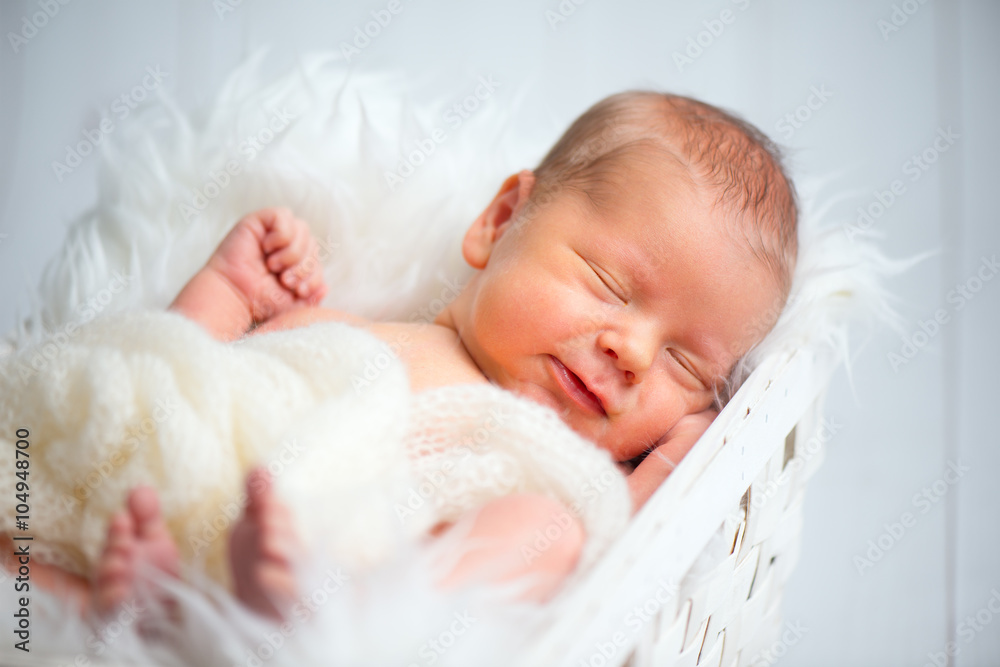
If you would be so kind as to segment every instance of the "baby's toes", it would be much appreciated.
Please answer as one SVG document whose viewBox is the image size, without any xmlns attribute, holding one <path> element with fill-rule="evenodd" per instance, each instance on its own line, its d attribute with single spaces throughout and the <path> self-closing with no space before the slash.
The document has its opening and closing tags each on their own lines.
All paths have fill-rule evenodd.
<svg viewBox="0 0 1000 667">
<path fill-rule="evenodd" d="M 295 543 L 295 534 L 292 524 L 291 511 L 272 496 L 261 503 L 260 512 L 257 517 L 258 523 L 258 536 L 260 552 L 266 557 L 282 561 L 289 559 Z"/>
<path fill-rule="evenodd" d="M 99 562 L 99 567 L 107 563 L 114 564 L 123 559 L 128 560 L 134 556 L 134 549 L 136 544 L 135 533 L 135 525 L 130 515 L 123 513 L 114 515 L 109 525 L 105 543 Z"/>
<path fill-rule="evenodd" d="M 106 553 L 101 559 L 96 570 L 94 581 L 98 586 L 102 587 L 124 583 L 130 585 L 135 575 L 135 555 L 133 546 L 120 548 Z"/>
<path fill-rule="evenodd" d="M 289 567 L 292 559 L 292 548 L 288 541 L 288 536 L 276 530 L 272 528 L 264 528 L 258 532 L 258 553 L 261 561 L 273 563 Z"/>
<path fill-rule="evenodd" d="M 102 558 L 108 554 L 117 550 L 128 549 L 135 543 L 135 524 L 131 516 L 123 511 L 114 515 L 110 521 L 102 554 Z"/>
<path fill-rule="evenodd" d="M 245 484 L 245 488 L 249 501 L 248 510 L 256 511 L 257 504 L 269 493 L 272 485 L 272 479 L 266 467 L 257 466 L 251 469 L 246 478 Z"/>
<path fill-rule="evenodd" d="M 267 527 L 286 549 L 290 553 L 294 553 L 297 549 L 299 543 L 298 536 L 291 512 L 287 506 L 278 502 L 274 502 L 275 509 L 266 516 Z"/>
<path fill-rule="evenodd" d="M 265 593 L 271 602 L 281 602 L 286 599 L 294 596 L 296 589 L 296 582 L 292 570 L 288 567 L 264 561 L 258 564 L 255 574 L 258 584 Z"/>
<path fill-rule="evenodd" d="M 100 611 L 107 611 L 121 602 L 131 593 L 136 574 L 136 557 L 135 550 L 136 546 L 134 540 L 123 540 L 116 544 L 108 543 L 95 571 L 93 582 L 96 607 Z"/>
<path fill-rule="evenodd" d="M 135 534 L 142 539 L 147 539 L 160 536 L 166 533 L 166 525 L 161 513 L 158 496 L 153 488 L 146 486 L 140 486 L 133 489 L 128 496 L 128 508 L 135 526 Z"/>
</svg>

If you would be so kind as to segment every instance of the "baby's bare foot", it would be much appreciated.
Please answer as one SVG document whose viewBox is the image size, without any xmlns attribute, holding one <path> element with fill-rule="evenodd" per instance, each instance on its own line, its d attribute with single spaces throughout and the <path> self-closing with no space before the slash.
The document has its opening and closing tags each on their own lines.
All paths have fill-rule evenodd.
<svg viewBox="0 0 1000 667">
<path fill-rule="evenodd" d="M 127 510 L 114 516 L 109 527 L 105 546 L 97 566 L 93 582 L 93 605 L 98 614 L 105 615 L 113 611 L 133 594 L 139 563 L 145 562 L 173 576 L 178 576 L 179 562 L 178 551 L 160 512 L 158 499 L 154 490 L 148 487 L 137 487 L 128 495 Z"/>
<path fill-rule="evenodd" d="M 248 475 L 246 486 L 248 502 L 230 537 L 230 561 L 236 597 L 258 614 L 280 620 L 282 616 L 280 609 L 286 606 L 296 595 L 296 586 L 292 568 L 292 556 L 299 547 L 299 542 L 293 530 L 290 512 L 275 496 L 269 475 L 265 469 L 256 468 Z"/>
</svg>

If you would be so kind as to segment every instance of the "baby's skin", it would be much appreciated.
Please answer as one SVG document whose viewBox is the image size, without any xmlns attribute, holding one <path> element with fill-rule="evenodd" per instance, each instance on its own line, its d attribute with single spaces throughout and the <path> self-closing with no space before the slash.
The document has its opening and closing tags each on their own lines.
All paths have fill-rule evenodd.
<svg viewBox="0 0 1000 667">
<path fill-rule="evenodd" d="M 678 165 L 665 164 L 635 172 L 624 170 L 614 193 L 602 195 L 601 206 L 578 192 L 560 192 L 546 206 L 531 208 L 534 175 L 528 170 L 511 176 L 466 233 L 462 253 L 475 273 L 460 295 L 431 323 L 375 322 L 317 306 L 326 293 L 315 242 L 304 223 L 284 208 L 264 209 L 244 217 L 225 238 L 204 268 L 185 286 L 171 306 L 223 341 L 327 321 L 339 321 L 362 327 L 387 342 L 410 340 L 400 351 L 414 392 L 444 385 L 491 382 L 556 410 L 569 426 L 610 453 L 626 472 L 634 509 L 640 508 L 713 421 L 715 393 L 733 365 L 760 336 L 759 313 L 770 312 L 781 293 L 763 266 L 727 235 L 711 194 L 692 182 Z M 465 554 L 440 584 L 447 587 L 484 577 L 501 582 L 531 574 L 534 583 L 524 597 L 540 601 L 552 596 L 577 562 L 585 537 L 580 523 L 574 523 L 554 547 L 528 565 L 519 550 L 564 507 L 544 496 L 514 495 L 491 502 L 472 515 Z M 248 505 L 231 536 L 230 553 L 236 596 L 254 611 L 277 619 L 296 593 L 290 559 L 297 543 L 265 473 L 253 470 L 247 480 Z M 176 570 L 176 551 L 163 539 L 162 522 L 147 489 L 135 489 L 123 518 L 111 522 L 106 550 L 90 590 L 77 596 L 99 610 L 110 610 L 125 599 L 135 579 L 135 560 L 144 559 L 168 572 Z M 439 526 L 432 533 L 439 535 L 451 527 Z"/>
<path fill-rule="evenodd" d="M 373 323 L 345 313 L 313 306 L 326 293 L 313 239 L 306 224 L 285 208 L 260 210 L 243 218 L 223 241 L 207 264 L 180 293 L 170 308 L 196 321 L 221 340 L 304 326 L 323 321 L 340 321 L 359 326 L 386 340 L 397 340 L 405 332 L 413 342 L 401 356 L 408 368 L 413 392 L 447 384 L 483 382 L 487 381 L 464 354 L 450 330 L 438 324 Z M 446 587 L 459 585 L 488 573 L 491 580 L 504 581 L 530 574 L 532 578 L 522 597 L 542 601 L 551 595 L 577 562 L 585 537 L 578 521 L 567 528 L 555 545 L 527 564 L 519 548 L 531 543 L 537 529 L 544 529 L 555 515 L 565 514 L 565 508 L 549 497 L 529 493 L 493 500 L 475 514 L 463 537 L 463 555 L 440 584 Z M 248 504 L 230 539 L 230 560 L 236 596 L 247 606 L 264 615 L 279 619 L 282 602 L 294 599 L 295 589 L 289 547 L 297 542 L 288 532 L 287 511 L 272 493 L 265 471 L 253 470 L 247 479 Z M 439 537 L 450 527 L 441 525 L 431 532 Z"/>
</svg>

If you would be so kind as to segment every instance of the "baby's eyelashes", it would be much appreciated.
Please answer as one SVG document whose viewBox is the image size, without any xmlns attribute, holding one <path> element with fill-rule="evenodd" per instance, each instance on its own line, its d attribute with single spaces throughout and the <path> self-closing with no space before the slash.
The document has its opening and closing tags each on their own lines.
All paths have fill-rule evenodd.
<svg viewBox="0 0 1000 667">
<path fill-rule="evenodd" d="M 601 285 L 600 289 L 606 293 L 615 301 L 623 305 L 627 305 L 629 301 L 626 293 L 619 282 L 606 270 L 603 267 L 580 254 L 579 251 L 573 251 L 589 268 L 591 275 L 599 281 Z"/>
<path fill-rule="evenodd" d="M 607 290 L 607 291 L 624 305 L 628 305 L 628 300 L 620 286 L 608 273 L 588 260 L 587 263 Z"/>
<path fill-rule="evenodd" d="M 683 373 L 689 382 L 685 383 L 702 390 L 709 390 L 709 386 L 703 379 L 701 375 L 692 363 L 681 353 L 671 348 L 666 348 L 667 355 L 671 357 L 674 363 L 681 368 Z"/>
</svg>

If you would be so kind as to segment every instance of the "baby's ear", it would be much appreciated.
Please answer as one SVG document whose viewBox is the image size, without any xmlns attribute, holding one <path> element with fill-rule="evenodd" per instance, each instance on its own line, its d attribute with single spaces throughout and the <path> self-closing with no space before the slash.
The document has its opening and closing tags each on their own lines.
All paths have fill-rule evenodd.
<svg viewBox="0 0 1000 667">
<path fill-rule="evenodd" d="M 496 243 L 513 221 L 516 215 L 527 201 L 534 186 L 536 176 L 529 170 L 523 170 L 506 179 L 497 194 L 488 206 L 472 224 L 464 237 L 462 248 L 464 258 L 472 268 L 480 270 L 485 267 Z"/>
</svg>

